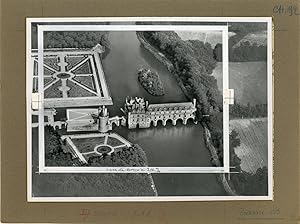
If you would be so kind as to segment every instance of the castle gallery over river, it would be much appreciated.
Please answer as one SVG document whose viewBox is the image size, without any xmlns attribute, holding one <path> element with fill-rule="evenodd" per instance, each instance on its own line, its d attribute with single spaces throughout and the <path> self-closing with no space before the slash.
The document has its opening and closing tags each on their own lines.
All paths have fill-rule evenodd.
<svg viewBox="0 0 300 224">
<path fill-rule="evenodd" d="M 125 126 L 130 129 L 135 128 L 148 128 L 152 126 L 156 127 L 160 121 L 164 127 L 169 119 L 175 126 L 180 119 L 184 125 L 189 119 L 196 123 L 196 99 L 191 102 L 168 103 L 158 104 L 152 104 L 142 97 L 127 97 L 123 108 L 120 108 L 122 115 L 118 116 L 110 117 L 109 112 L 106 106 L 113 104 L 102 66 L 101 55 L 105 49 L 99 44 L 90 50 L 69 49 L 67 50 L 46 50 L 44 56 L 44 87 L 45 125 L 49 125 L 60 129 L 63 125 L 68 132 L 81 131 L 97 131 L 104 133 L 112 130 L 114 125 L 119 126 Z M 33 53 L 32 61 L 34 69 L 33 88 L 33 92 L 37 92 L 37 77 L 38 63 L 36 53 Z M 66 108 L 67 119 L 64 121 L 55 121 L 54 117 L 57 113 L 55 108 Z M 87 106 L 95 106 L 99 108 L 82 108 Z"/>
</svg>

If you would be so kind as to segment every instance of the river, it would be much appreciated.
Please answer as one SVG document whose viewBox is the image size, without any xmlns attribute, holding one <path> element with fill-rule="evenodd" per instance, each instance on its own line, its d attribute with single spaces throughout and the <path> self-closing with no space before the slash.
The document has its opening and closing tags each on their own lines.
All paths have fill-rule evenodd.
<svg viewBox="0 0 300 224">
<path fill-rule="evenodd" d="M 110 112 L 110 116 L 121 115 L 120 109 L 124 104 L 126 96 L 138 96 L 143 97 L 151 103 L 181 102 L 187 100 L 177 83 L 175 79 L 162 64 L 153 57 L 150 53 L 140 46 L 140 43 L 137 38 L 135 32 L 121 31 L 119 32 L 113 31 L 109 33 L 109 40 L 111 45 L 109 54 L 103 60 L 103 66 L 107 81 L 113 100 L 113 105 L 108 108 Z M 165 127 L 161 126 L 154 128 L 129 130 L 123 127 L 119 127 L 114 130 L 130 141 L 139 144 L 144 150 L 148 159 L 149 166 L 211 166 L 209 152 L 204 145 L 203 132 L 202 126 L 191 123 L 186 126 L 182 124 L 175 126 L 169 124 Z M 159 195 L 224 195 L 225 193 L 223 188 L 217 180 L 215 174 L 155 174 L 153 177 Z M 141 86 L 137 80 L 137 72 L 140 67 L 150 68 L 154 71 L 158 72 L 163 83 L 165 91 L 165 95 L 161 97 L 155 97 L 148 94 Z"/>
</svg>

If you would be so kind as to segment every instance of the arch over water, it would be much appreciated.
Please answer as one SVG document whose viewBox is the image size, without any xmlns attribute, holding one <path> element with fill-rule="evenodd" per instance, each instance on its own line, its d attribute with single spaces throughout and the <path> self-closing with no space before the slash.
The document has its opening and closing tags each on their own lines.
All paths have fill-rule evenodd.
<svg viewBox="0 0 300 224">
<path fill-rule="evenodd" d="M 159 119 L 158 119 L 156 123 L 157 123 L 157 126 L 163 126 L 163 120 Z"/>
<path fill-rule="evenodd" d="M 184 122 L 183 118 L 179 117 L 175 120 L 175 124 L 184 124 Z"/>
<path fill-rule="evenodd" d="M 157 125 L 155 121 L 153 120 L 151 120 L 150 123 L 150 127 L 155 127 Z"/>
<path fill-rule="evenodd" d="M 195 123 L 195 119 L 191 117 L 190 117 L 188 118 L 187 119 L 187 124 L 190 123 Z"/>
<path fill-rule="evenodd" d="M 174 125 L 174 120 L 170 118 L 168 118 L 168 120 L 167 118 L 165 122 L 167 126 L 169 124 L 170 125 Z"/>
</svg>

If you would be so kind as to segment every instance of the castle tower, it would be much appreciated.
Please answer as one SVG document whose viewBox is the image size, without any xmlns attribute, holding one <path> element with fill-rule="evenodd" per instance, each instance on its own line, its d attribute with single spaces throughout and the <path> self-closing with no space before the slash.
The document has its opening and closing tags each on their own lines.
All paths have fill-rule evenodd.
<svg viewBox="0 0 300 224">
<path fill-rule="evenodd" d="M 106 107 L 103 105 L 101 109 L 99 107 L 98 123 L 98 131 L 102 133 L 105 133 L 109 131 L 108 124 L 109 118 L 109 114 Z"/>
<path fill-rule="evenodd" d="M 193 104 L 195 108 L 196 106 L 196 100 L 197 99 L 193 98 Z"/>
</svg>

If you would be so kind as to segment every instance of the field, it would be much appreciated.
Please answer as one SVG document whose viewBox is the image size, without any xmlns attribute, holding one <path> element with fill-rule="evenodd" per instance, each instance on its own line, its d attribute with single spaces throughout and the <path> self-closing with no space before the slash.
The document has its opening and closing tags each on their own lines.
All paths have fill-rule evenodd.
<svg viewBox="0 0 300 224">
<path fill-rule="evenodd" d="M 229 87 L 235 90 L 235 100 L 241 104 L 245 105 L 249 102 L 251 105 L 260 104 L 267 104 L 267 64 L 264 62 L 229 62 Z M 217 79 L 218 87 L 222 91 L 222 79 L 223 81 L 222 72 L 222 64 L 218 63 L 212 75 Z"/>
<path fill-rule="evenodd" d="M 267 31 L 257 31 L 259 32 L 250 33 L 245 36 L 237 43 L 232 47 L 235 48 L 241 45 L 241 43 L 248 41 L 250 44 L 251 45 L 255 44 L 259 46 L 259 45 L 266 46 L 267 44 Z"/>
<path fill-rule="evenodd" d="M 211 45 L 213 49 L 217 43 L 219 43 L 222 44 L 222 32 L 220 31 L 202 31 L 204 32 L 198 31 L 176 31 L 176 32 L 182 40 L 198 40 L 212 44 Z M 228 32 L 228 36 L 230 37 L 235 35 L 235 33 L 233 32 Z"/>
<path fill-rule="evenodd" d="M 176 32 L 182 40 L 198 40 L 212 44 L 211 45 L 213 49 L 217 43 L 222 43 L 222 32 L 220 31 L 202 31 L 204 32 L 196 31 L 178 31 Z"/>
<path fill-rule="evenodd" d="M 265 166 L 267 166 L 268 158 L 267 160 L 268 155 L 268 151 L 267 138 L 268 140 L 267 131 L 267 118 L 257 118 L 253 119 L 236 119 L 230 121 L 230 129 L 233 129 L 238 132 L 240 140 L 240 146 L 235 149 L 236 154 L 241 160 L 241 166 L 242 170 L 253 173 L 255 173 L 258 168 Z"/>
</svg>

